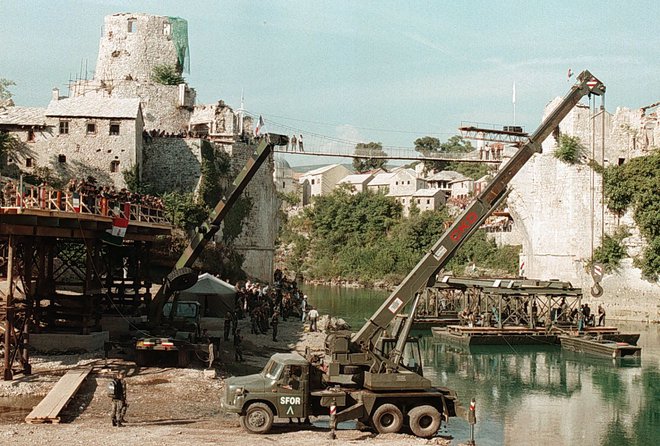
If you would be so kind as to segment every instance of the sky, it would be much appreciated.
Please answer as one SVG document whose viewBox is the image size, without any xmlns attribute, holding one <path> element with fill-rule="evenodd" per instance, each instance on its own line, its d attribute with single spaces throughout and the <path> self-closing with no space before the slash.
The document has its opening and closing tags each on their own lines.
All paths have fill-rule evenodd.
<svg viewBox="0 0 660 446">
<path fill-rule="evenodd" d="M 180 17 L 189 21 L 190 73 L 184 73 L 187 81 L 197 92 L 198 103 L 213 103 L 221 99 L 237 110 L 243 91 L 247 111 L 264 117 L 267 126 L 351 142 L 380 142 L 386 147 L 413 147 L 415 138 L 432 135 L 445 142 L 464 121 L 506 126 L 514 124 L 513 83 L 516 87 L 515 123 L 531 133 L 540 121 L 546 104 L 569 90 L 568 70 L 578 73 L 586 68 L 607 85 L 606 106 L 612 112 L 618 107 L 638 108 L 660 100 L 660 35 L 657 26 L 660 2 L 652 1 L 416 1 L 346 1 L 114 0 L 0 0 L 0 77 L 17 82 L 11 89 L 16 105 L 46 107 L 55 86 L 66 92 L 68 81 L 82 73 L 92 78 L 104 15 L 128 12 Z M 291 165 L 316 164 L 307 157 L 289 155 Z"/>
</svg>

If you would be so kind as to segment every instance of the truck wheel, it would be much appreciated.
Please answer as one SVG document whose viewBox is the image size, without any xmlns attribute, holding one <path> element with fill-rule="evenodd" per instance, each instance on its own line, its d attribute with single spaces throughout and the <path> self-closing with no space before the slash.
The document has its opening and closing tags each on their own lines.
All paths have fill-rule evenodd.
<svg viewBox="0 0 660 446">
<path fill-rule="evenodd" d="M 403 423 L 403 416 L 401 410 L 396 405 L 387 403 L 382 405 L 377 408 L 372 417 L 372 422 L 375 429 L 380 433 L 396 433 L 401 430 Z"/>
<path fill-rule="evenodd" d="M 424 438 L 429 438 L 436 434 L 440 427 L 441 421 L 441 416 L 438 410 L 432 406 L 428 405 L 415 407 L 409 411 L 409 422 L 410 428 L 414 435 Z"/>
<path fill-rule="evenodd" d="M 271 428 L 273 423 L 274 417 L 272 412 L 269 406 L 263 403 L 253 403 L 248 408 L 245 415 L 241 416 L 240 419 L 241 426 L 250 433 L 259 434 L 267 433 Z"/>
</svg>

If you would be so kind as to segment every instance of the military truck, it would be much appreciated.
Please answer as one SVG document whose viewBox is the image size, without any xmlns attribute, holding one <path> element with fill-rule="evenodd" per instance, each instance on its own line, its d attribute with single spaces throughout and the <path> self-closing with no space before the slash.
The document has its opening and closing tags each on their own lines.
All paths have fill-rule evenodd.
<svg viewBox="0 0 660 446">
<path fill-rule="evenodd" d="M 508 195 L 508 182 L 540 148 L 541 144 L 557 127 L 575 105 L 586 95 L 604 96 L 605 86 L 587 70 L 578 75 L 578 81 L 564 98 L 478 195 L 422 258 L 408 275 L 357 333 L 341 331 L 331 333 L 326 337 L 324 358 L 304 357 L 296 354 L 274 355 L 260 374 L 226 379 L 221 400 L 225 411 L 237 413 L 244 428 L 252 433 L 265 433 L 271 428 L 274 416 L 286 418 L 337 413 L 331 420 L 331 427 L 344 420 L 356 419 L 382 433 L 399 432 L 406 424 L 416 436 L 429 437 L 436 433 L 443 418 L 468 415 L 451 389 L 433 386 L 422 374 L 422 364 L 416 339 L 409 336 L 422 289 L 435 283 L 437 275 L 458 249 L 483 223 Z M 293 389 L 292 373 L 301 373 L 298 387 Z M 407 317 L 398 317 L 409 306 Z"/>
</svg>

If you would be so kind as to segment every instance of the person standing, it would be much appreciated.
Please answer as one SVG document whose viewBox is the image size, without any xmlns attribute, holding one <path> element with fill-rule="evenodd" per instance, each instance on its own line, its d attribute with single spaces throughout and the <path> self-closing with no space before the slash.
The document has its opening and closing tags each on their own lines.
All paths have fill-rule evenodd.
<svg viewBox="0 0 660 446">
<path fill-rule="evenodd" d="M 271 325 L 273 331 L 272 332 L 272 340 L 277 343 L 277 338 L 279 319 L 279 313 L 280 312 L 276 311 L 272 314 L 270 326 Z"/>
<path fill-rule="evenodd" d="M 317 322 L 319 315 L 318 311 L 313 307 L 309 307 L 311 308 L 308 315 L 310 322 L 310 331 L 315 332 L 317 331 Z"/>
<path fill-rule="evenodd" d="M 302 322 L 306 322 L 305 321 L 307 317 L 308 303 L 307 298 L 308 300 L 308 296 L 304 294 L 301 304 L 302 319 L 301 317 Z"/>
<path fill-rule="evenodd" d="M 602 305 L 603 304 L 599 304 L 597 311 L 598 313 L 598 326 L 605 326 L 605 319 L 606 313 Z"/>
<path fill-rule="evenodd" d="M 230 311 L 227 311 L 225 315 L 224 322 L 224 341 L 229 341 L 230 333 L 231 332 L 232 314 Z"/>
<path fill-rule="evenodd" d="M 127 389 L 123 371 L 119 371 L 113 380 L 112 385 L 113 390 L 112 401 L 112 410 L 111 417 L 113 426 L 121 427 L 124 422 L 124 417 L 128 406 L 126 399 Z"/>
<path fill-rule="evenodd" d="M 300 152 L 304 152 L 303 143 L 303 138 L 302 134 L 300 134 L 298 140 L 298 144 L 299 150 Z"/>
<path fill-rule="evenodd" d="M 242 343 L 242 339 L 241 332 L 240 328 L 235 331 L 233 342 L 235 351 L 235 360 L 238 362 L 243 362 Z"/>
</svg>

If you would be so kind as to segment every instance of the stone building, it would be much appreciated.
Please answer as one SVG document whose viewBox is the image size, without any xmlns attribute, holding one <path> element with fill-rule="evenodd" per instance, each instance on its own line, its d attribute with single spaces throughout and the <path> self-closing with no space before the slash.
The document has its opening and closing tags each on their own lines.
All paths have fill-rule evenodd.
<svg viewBox="0 0 660 446">
<path fill-rule="evenodd" d="M 9 131 L 21 140 L 20 149 L 11 154 L 11 162 L 27 172 L 38 166 L 47 166 L 66 177 L 92 175 L 101 183 L 125 186 L 122 172 L 136 165 L 143 181 L 160 190 L 195 191 L 200 183 L 203 146 L 209 143 L 231 156 L 232 171 L 238 172 L 254 151 L 254 146 L 242 142 L 242 131 L 251 129 L 251 119 L 241 114 L 242 106 L 237 113 L 222 100 L 210 105 L 196 104 L 196 92 L 185 81 L 176 85 L 165 85 L 154 80 L 154 68 L 166 66 L 173 67 L 177 73 L 187 70 L 189 59 L 187 22 L 179 18 L 127 13 L 106 16 L 102 29 L 97 62 L 93 78 L 70 83 L 69 98 L 61 97 L 58 90 L 54 90 L 52 100 L 46 108 L 7 107 L 0 114 L 0 130 Z M 233 243 L 245 258 L 243 268 L 249 276 L 271 281 L 278 206 L 273 177 L 273 164 L 271 156 L 244 191 L 252 203 L 252 211 L 246 219 L 243 231 Z"/>
<path fill-rule="evenodd" d="M 24 170 L 29 171 L 39 166 L 48 167 L 64 178 L 93 176 L 104 183 L 113 183 L 119 186 L 125 186 L 122 174 L 123 169 L 142 165 L 142 142 L 143 118 L 139 99 L 91 98 L 84 97 L 60 98 L 57 90 L 53 90 L 53 98 L 46 109 L 34 108 L 30 109 L 11 107 L 0 115 L 0 128 L 16 136 L 23 144 L 11 154 L 11 162 Z"/>
</svg>

